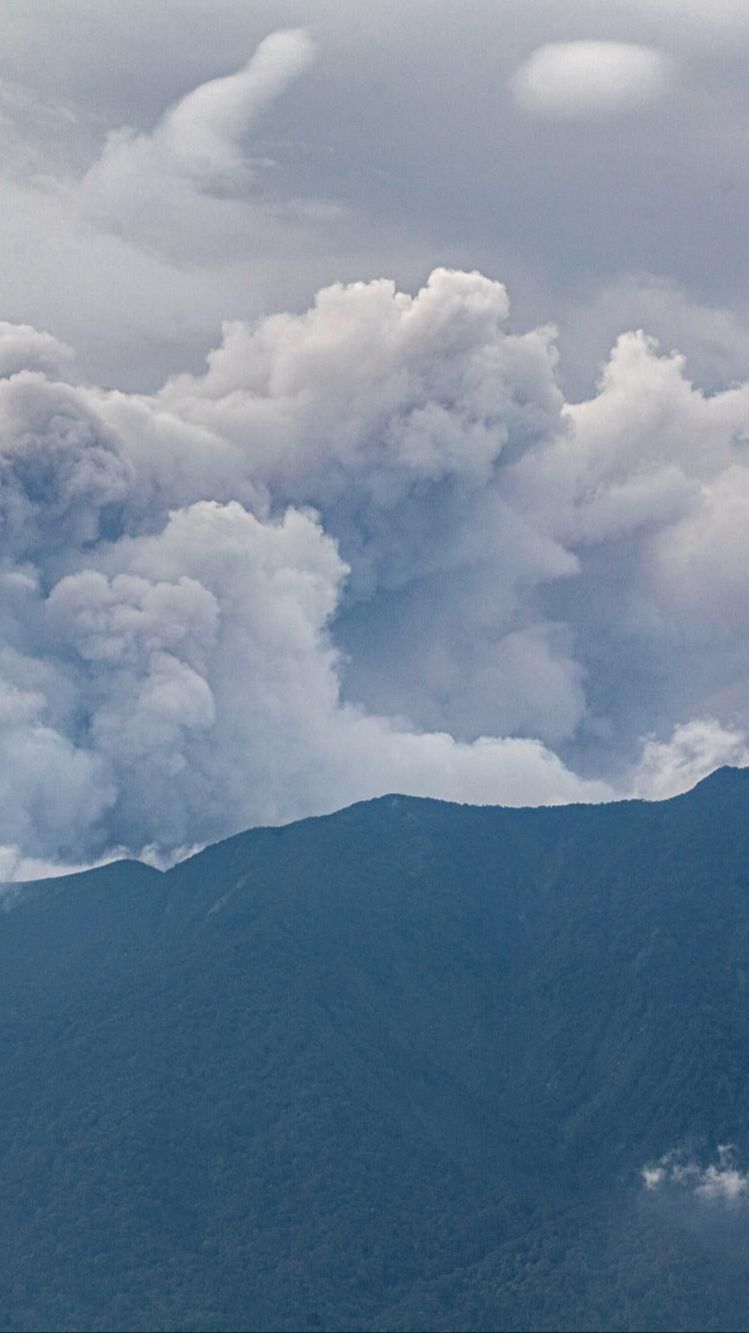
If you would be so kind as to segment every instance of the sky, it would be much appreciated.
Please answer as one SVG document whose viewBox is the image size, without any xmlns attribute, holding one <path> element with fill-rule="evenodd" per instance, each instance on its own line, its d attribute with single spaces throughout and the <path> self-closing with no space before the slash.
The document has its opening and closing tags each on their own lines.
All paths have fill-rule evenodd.
<svg viewBox="0 0 749 1333">
<path fill-rule="evenodd" d="M 749 764 L 749 581 L 749 256 L 746 248 L 749 10 L 743 0 L 414 0 L 369 7 L 346 0 L 121 0 L 117 7 L 88 0 L 1 0 L 0 98 L 0 879 L 20 879 L 129 853 L 162 864 L 248 826 L 286 821 L 394 790 L 455 800 L 520 805 L 675 795 L 722 763 Z"/>
</svg>

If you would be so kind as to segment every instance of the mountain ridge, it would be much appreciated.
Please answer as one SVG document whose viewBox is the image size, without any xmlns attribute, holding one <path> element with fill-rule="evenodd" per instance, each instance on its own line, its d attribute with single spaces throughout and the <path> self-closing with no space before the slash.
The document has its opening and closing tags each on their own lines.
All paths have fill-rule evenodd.
<svg viewBox="0 0 749 1333">
<path fill-rule="evenodd" d="M 290 825 L 250 830 L 206 849 L 164 873 L 132 861 L 18 888 L 16 910 L 0 913 L 0 1055 L 13 1076 L 0 1085 L 0 1280 L 6 1296 L 0 1328 L 515 1329 L 741 1328 L 749 1298 L 749 1271 L 734 1257 L 748 1235 L 744 1211 L 708 1210 L 692 1192 L 645 1191 L 640 1170 L 678 1148 L 706 1168 L 721 1143 L 734 1142 L 740 1171 L 749 1158 L 749 775 L 735 769 L 669 801 L 531 808 L 478 807 L 392 795 Z M 731 1260 L 715 1260 L 716 1234 Z"/>
<path fill-rule="evenodd" d="M 578 810 L 643 806 L 664 806 L 672 802 L 683 801 L 698 792 L 725 789 L 728 783 L 741 782 L 749 783 L 749 768 L 724 765 L 713 771 L 686 791 L 673 796 L 649 800 L 641 797 L 625 797 L 608 802 L 573 802 L 562 805 L 516 806 L 449 801 L 439 798 L 416 796 L 396 791 L 361 800 L 322 814 L 306 816 L 280 824 L 251 826 L 208 845 L 164 870 L 134 856 L 128 856 L 65 874 L 40 877 L 36 879 L 0 882 L 0 891 L 14 887 L 27 888 L 32 885 L 52 884 L 59 880 L 76 880 L 81 876 L 107 870 L 111 866 L 143 866 L 157 874 L 169 874 L 215 847 L 222 847 L 256 833 L 289 828 L 308 824 L 318 820 L 329 820 L 347 812 L 366 807 L 398 802 L 487 811 L 533 811 Z"/>
</svg>

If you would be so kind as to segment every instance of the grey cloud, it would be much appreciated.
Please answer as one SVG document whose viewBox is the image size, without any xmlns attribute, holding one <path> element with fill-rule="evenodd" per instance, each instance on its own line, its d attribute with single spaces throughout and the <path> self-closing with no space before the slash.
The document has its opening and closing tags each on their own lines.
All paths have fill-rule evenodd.
<svg viewBox="0 0 749 1333">
<path fill-rule="evenodd" d="M 100 158 L 90 167 L 79 186 L 80 204 L 103 223 L 147 240 L 151 246 L 190 251 L 199 258 L 201 228 L 209 233 L 213 251 L 218 243 L 224 251 L 253 220 L 241 203 L 253 178 L 246 139 L 256 117 L 302 73 L 314 57 L 314 46 L 305 30 L 275 32 L 262 41 L 250 59 L 237 72 L 202 83 L 167 109 L 151 132 L 139 134 L 124 128 L 110 133 Z"/>
<path fill-rule="evenodd" d="M 16 325 L 0 320 L 0 379 L 9 377 L 23 370 L 37 370 L 46 373 L 63 376 L 74 360 L 74 353 L 70 348 L 48 333 L 40 332 L 28 325 Z"/>
<path fill-rule="evenodd" d="M 13 166 L 0 182 L 0 257 L 5 256 L 5 317 L 44 325 L 80 349 L 83 374 L 128 387 L 153 387 L 167 371 L 197 360 L 200 348 L 215 337 L 222 316 L 253 317 L 278 307 L 304 308 L 317 288 L 334 280 L 391 273 L 410 288 L 437 262 L 510 276 L 518 313 L 542 322 L 587 288 L 612 290 L 621 274 L 646 272 L 684 287 L 701 306 L 734 306 L 747 265 L 736 220 L 747 210 L 741 166 L 748 111 L 743 66 L 748 26 L 739 6 L 726 1 L 711 14 L 696 0 L 621 5 L 563 0 L 551 21 L 546 6 L 480 1 L 469 25 L 455 0 L 379 6 L 376 15 L 335 0 L 211 6 L 200 0 L 148 9 L 135 1 L 96 9 L 73 0 L 64 9 L 48 3 L 14 14 L 4 35 L 3 73 L 17 103 Z M 161 143 L 174 107 L 195 108 L 199 89 L 218 88 L 271 32 L 303 26 L 317 42 L 318 61 L 271 103 L 254 127 L 243 167 L 256 168 L 256 203 L 208 194 Z M 539 47 L 580 41 L 657 48 L 680 63 L 679 84 L 654 117 L 591 125 L 529 124 L 507 92 L 512 73 Z M 69 111 L 62 135 L 34 122 L 23 108 L 43 102 L 51 85 Z M 612 318 L 616 333 L 630 324 L 626 308 Z M 144 155 L 149 164 L 139 190 L 136 179 Z M 127 124 L 133 134 L 105 142 Z"/>
<path fill-rule="evenodd" d="M 0 740 L 3 758 L 0 797 L 2 801 L 2 841 L 10 847 L 30 848 L 64 859 L 74 860 L 78 848 L 89 849 L 89 829 L 115 801 L 115 792 L 98 755 L 75 746 L 74 742 L 44 722 L 45 700 L 42 695 L 2 681 L 0 685 Z"/>
<path fill-rule="evenodd" d="M 605 287 L 578 294 L 567 304 L 560 303 L 558 318 L 560 333 L 561 375 L 570 399 L 589 397 L 612 346 L 623 329 L 645 328 L 666 351 L 676 350 L 685 356 L 689 377 L 703 390 L 710 392 L 726 388 L 742 379 L 749 364 L 749 326 L 745 309 L 740 306 L 731 309 L 703 304 L 691 298 L 682 287 L 648 274 L 621 275 Z"/>
<path fill-rule="evenodd" d="M 71 545 L 80 546 L 99 537 L 104 514 L 125 500 L 131 484 L 131 466 L 101 421 L 87 408 L 74 388 L 45 380 L 38 372 L 23 371 L 0 382 L 0 529 L 5 556 L 49 558 L 51 553 Z"/>
<path fill-rule="evenodd" d="M 120 847 L 161 859 L 252 823 L 280 821 L 393 789 L 460 799 L 514 804 L 672 794 L 722 762 L 746 762 L 749 697 L 747 648 L 730 633 L 745 603 L 744 581 L 724 553 L 742 540 L 749 494 L 742 440 L 749 425 L 749 392 L 743 386 L 707 396 L 688 382 L 684 362 L 637 333 L 619 340 L 593 399 L 566 405 L 558 386 L 552 331 L 510 332 L 506 290 L 480 274 L 438 270 L 414 297 L 383 281 L 324 290 L 307 312 L 229 325 L 204 374 L 173 376 L 157 395 L 131 395 L 53 381 L 25 370 L 0 383 L 0 430 L 5 562 L 0 589 L 0 673 L 6 700 L 3 743 L 15 776 L 0 834 L 6 866 L 30 857 L 92 859 Z M 725 612 L 726 651 L 715 669 L 713 605 Z M 37 344 L 25 329 L 16 340 L 35 358 Z"/>
<path fill-rule="evenodd" d="M 341 703 L 336 652 L 327 632 L 345 570 L 332 542 L 311 518 L 290 509 L 281 523 L 263 523 L 236 504 L 202 503 L 176 513 L 159 534 L 122 540 L 97 557 L 104 569 L 128 568 L 129 574 L 88 570 L 62 578 L 46 601 L 47 657 L 60 654 L 60 669 L 77 675 L 76 754 L 105 774 L 117 797 L 105 811 L 93 804 L 87 844 L 93 854 L 107 846 L 155 847 L 166 854 L 196 836 L 206 840 L 251 822 L 272 822 L 398 787 L 463 799 L 550 800 L 608 796 L 606 784 L 582 783 L 537 741 L 486 738 L 474 746 L 460 745 L 447 735 L 421 735 Z M 33 847 L 49 854 L 56 829 L 37 815 Z M 45 701 L 34 699 L 33 726 Z M 11 827 L 5 843 L 18 842 L 18 830 Z"/>
</svg>

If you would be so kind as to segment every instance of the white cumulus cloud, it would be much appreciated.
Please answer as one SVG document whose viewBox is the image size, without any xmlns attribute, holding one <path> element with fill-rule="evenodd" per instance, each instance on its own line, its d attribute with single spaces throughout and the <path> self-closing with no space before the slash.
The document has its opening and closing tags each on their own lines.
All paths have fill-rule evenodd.
<svg viewBox="0 0 749 1333">
<path fill-rule="evenodd" d="M 549 44 L 537 48 L 516 72 L 511 85 L 516 102 L 525 110 L 535 115 L 553 118 L 593 118 L 622 112 L 646 105 L 664 94 L 670 86 L 673 74 L 671 60 L 663 52 L 646 46 L 611 41 L 584 40 Z"/>
</svg>

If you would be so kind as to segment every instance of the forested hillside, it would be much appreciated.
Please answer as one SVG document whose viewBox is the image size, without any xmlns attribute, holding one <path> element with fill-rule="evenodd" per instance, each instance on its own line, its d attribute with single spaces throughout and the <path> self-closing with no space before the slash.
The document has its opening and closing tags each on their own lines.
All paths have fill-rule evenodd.
<svg viewBox="0 0 749 1333">
<path fill-rule="evenodd" d="M 742 1329 L 749 1325 L 749 1205 L 745 1213 L 742 1165 L 749 1163 L 749 773 L 723 769 L 686 796 L 666 802 L 524 810 L 470 807 L 392 796 L 280 829 L 255 830 L 208 849 L 164 875 L 132 862 L 2 892 L 0 900 L 0 1052 L 0 1327 L 4 1329 Z M 723 1190 L 718 1148 L 728 1143 L 735 1188 Z M 650 1191 L 641 1170 L 674 1152 Z"/>
</svg>

